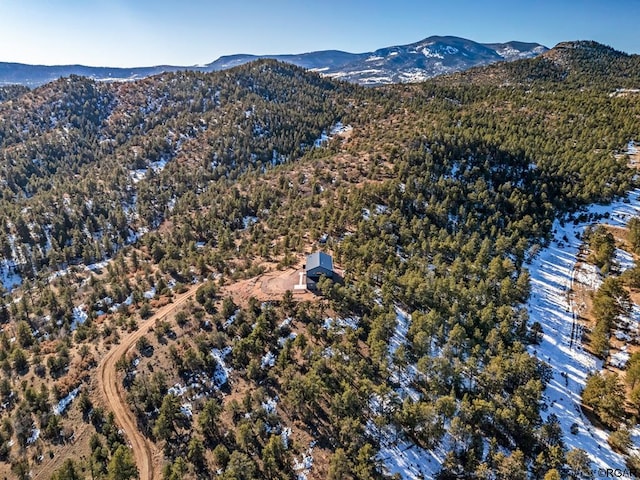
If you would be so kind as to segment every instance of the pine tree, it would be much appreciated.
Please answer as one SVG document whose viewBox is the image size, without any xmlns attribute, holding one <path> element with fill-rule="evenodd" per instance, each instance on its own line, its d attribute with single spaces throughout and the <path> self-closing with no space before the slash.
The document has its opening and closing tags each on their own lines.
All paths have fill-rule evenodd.
<svg viewBox="0 0 640 480">
<path fill-rule="evenodd" d="M 107 468 L 108 480 L 129 480 L 137 477 L 139 472 L 129 449 L 123 445 L 120 445 L 113 454 Z"/>
<path fill-rule="evenodd" d="M 219 418 L 222 410 L 220 404 L 214 399 L 208 399 L 204 405 L 198 417 L 198 423 L 207 442 L 213 444 L 217 439 L 219 435 Z"/>
<path fill-rule="evenodd" d="M 83 480 L 86 478 L 81 475 L 78 468 L 75 463 L 72 459 L 66 459 L 63 464 L 52 476 L 51 480 Z"/>
</svg>

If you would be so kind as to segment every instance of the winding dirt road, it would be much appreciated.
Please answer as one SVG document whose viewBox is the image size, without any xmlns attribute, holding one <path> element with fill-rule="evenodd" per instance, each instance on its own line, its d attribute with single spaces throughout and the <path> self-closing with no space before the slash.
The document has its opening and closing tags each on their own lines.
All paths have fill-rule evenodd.
<svg viewBox="0 0 640 480">
<path fill-rule="evenodd" d="M 120 343 L 109 351 L 102 361 L 99 367 L 98 383 L 99 389 L 108 406 L 114 413 L 117 424 L 121 427 L 132 448 L 135 461 L 139 471 L 139 480 L 155 480 L 161 478 L 159 464 L 161 457 L 161 452 L 138 429 L 135 417 L 126 400 L 126 392 L 118 378 L 116 368 L 117 361 L 133 347 L 139 338 L 147 334 L 155 322 L 173 313 L 193 296 L 200 284 L 192 286 L 185 292 L 175 297 L 173 302 L 162 307 L 150 318 L 142 322 L 141 327 L 120 339 Z"/>
</svg>

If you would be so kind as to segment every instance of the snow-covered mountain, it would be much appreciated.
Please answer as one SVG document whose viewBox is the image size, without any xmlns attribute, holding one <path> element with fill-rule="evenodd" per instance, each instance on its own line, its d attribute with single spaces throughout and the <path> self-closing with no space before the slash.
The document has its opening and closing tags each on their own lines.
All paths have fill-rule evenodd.
<svg viewBox="0 0 640 480">
<path fill-rule="evenodd" d="M 480 44 L 466 39 L 455 37 L 430 37 L 414 44 L 384 48 L 365 55 L 364 58 L 335 70 L 327 69 L 324 73 L 333 77 L 368 85 L 417 82 L 439 75 L 465 70 L 477 66 L 503 61 L 534 57 L 548 50 L 545 46 L 533 43 L 511 42 L 504 44 Z"/>
<path fill-rule="evenodd" d="M 260 58 L 272 58 L 316 71 L 328 76 L 366 85 L 417 82 L 439 75 L 468 69 L 472 67 L 503 61 L 511 61 L 526 58 L 531 58 L 545 52 L 548 48 L 537 43 L 527 43 L 514 41 L 506 43 L 480 44 L 470 40 L 451 36 L 433 36 L 418 42 L 407 45 L 386 47 L 370 52 L 356 54 L 340 51 L 322 51 L 293 55 L 268 55 L 264 56 L 244 55 L 223 56 L 205 67 L 212 70 L 221 70 L 242 64 Z"/>
<path fill-rule="evenodd" d="M 468 69 L 472 67 L 503 61 L 535 57 L 549 49 L 539 44 L 513 41 L 506 43 L 482 44 L 466 39 L 450 36 L 434 36 L 409 45 L 385 47 L 372 52 L 354 53 L 332 50 L 295 54 L 258 56 L 245 54 L 224 56 L 204 66 L 163 66 L 128 68 L 90 67 L 78 65 L 56 66 L 31 65 L 0 62 L 0 85 L 20 84 L 32 87 L 43 84 L 64 76 L 79 75 L 105 81 L 122 81 L 133 80 L 164 72 L 181 70 L 214 71 L 227 69 L 261 58 L 275 59 L 319 72 L 324 75 L 366 85 L 374 85 L 423 81 L 434 76 Z"/>
</svg>

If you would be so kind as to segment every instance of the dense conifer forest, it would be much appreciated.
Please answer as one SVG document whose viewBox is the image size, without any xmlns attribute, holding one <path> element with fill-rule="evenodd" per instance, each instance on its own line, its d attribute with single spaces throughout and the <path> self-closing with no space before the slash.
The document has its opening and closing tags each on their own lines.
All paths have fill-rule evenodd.
<svg viewBox="0 0 640 480">
<path fill-rule="evenodd" d="M 530 290 L 527 262 L 550 240 L 553 221 L 588 204 L 613 200 L 637 184 L 624 152 L 629 141 L 640 138 L 640 76 L 640 60 L 596 43 L 565 43 L 535 59 L 494 65 L 422 83 L 370 89 L 333 81 L 276 61 L 259 61 L 219 73 L 178 72 L 127 83 L 101 83 L 74 76 L 34 89 L 0 89 L 0 266 L 6 294 L 0 312 L 0 460 L 6 476 L 18 478 L 97 479 L 136 478 L 137 467 L 123 432 L 99 393 L 98 370 L 106 353 L 190 288 L 197 292 L 173 314 L 152 320 L 153 326 L 118 363 L 118 377 L 141 434 L 162 453 L 156 478 L 284 478 L 375 479 L 387 474 L 379 454 L 382 436 L 413 443 L 418 449 L 446 452 L 435 471 L 438 479 L 563 479 L 587 463 L 579 450 L 567 449 L 556 417 L 546 417 L 544 391 L 553 367 L 529 353 L 541 334 L 524 309 Z M 306 253 L 319 249 L 331 252 L 343 279 L 321 279 L 317 295 L 298 297 L 289 290 L 267 301 L 245 292 L 258 276 L 302 264 Z M 595 250 L 602 268 L 611 256 Z M 621 413 L 609 426 L 617 429 Z"/>
</svg>

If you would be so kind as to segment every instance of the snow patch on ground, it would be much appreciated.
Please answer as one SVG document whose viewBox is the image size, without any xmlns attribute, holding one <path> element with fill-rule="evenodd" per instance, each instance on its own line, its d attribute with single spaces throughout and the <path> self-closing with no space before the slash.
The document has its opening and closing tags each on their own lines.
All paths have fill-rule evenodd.
<svg viewBox="0 0 640 480">
<path fill-rule="evenodd" d="M 107 266 L 109 262 L 107 261 L 100 261 L 102 262 L 98 262 L 91 264 L 85 266 L 85 270 L 95 272 L 103 269 Z"/>
<path fill-rule="evenodd" d="M 316 148 L 321 147 L 331 139 L 338 135 L 344 134 L 352 130 L 354 128 L 350 125 L 345 125 L 341 122 L 337 122 L 337 123 L 330 127 L 328 133 L 326 129 L 321 133 L 320 137 L 314 141 L 314 145 Z"/>
<path fill-rule="evenodd" d="M 330 130 L 330 134 L 331 136 L 345 133 L 350 131 L 354 128 L 350 125 L 345 125 L 341 123 L 343 122 L 337 122 Z"/>
<path fill-rule="evenodd" d="M 396 326 L 393 334 L 389 341 L 389 346 L 388 350 L 389 362 L 390 380 L 394 383 L 399 385 L 396 392 L 402 400 L 408 397 L 413 401 L 420 400 L 420 394 L 411 385 L 417 380 L 420 375 L 416 365 L 411 364 L 404 366 L 397 365 L 394 361 L 394 356 L 400 346 L 407 344 L 407 336 L 411 322 L 411 315 L 396 305 Z"/>
<path fill-rule="evenodd" d="M 383 214 L 387 212 L 388 211 L 388 207 L 386 205 L 378 204 L 377 204 L 375 208 L 377 214 Z"/>
<path fill-rule="evenodd" d="M 277 395 L 276 397 L 272 398 L 269 398 L 264 402 L 261 405 L 264 411 L 269 414 L 274 414 L 276 411 L 278 399 Z"/>
<path fill-rule="evenodd" d="M 237 309 L 236 311 L 223 323 L 223 327 L 225 330 L 231 325 L 235 322 L 238 311 Z"/>
<path fill-rule="evenodd" d="M 432 77 L 426 71 L 418 68 L 414 68 L 412 69 L 408 69 L 404 72 L 400 72 L 399 79 L 401 83 L 415 83 L 424 81 Z"/>
<path fill-rule="evenodd" d="M 299 480 L 306 479 L 313 465 L 313 445 L 315 445 L 314 441 L 306 451 L 302 453 L 302 454 L 299 460 L 296 456 L 294 459 L 294 463 L 293 467 L 297 474 L 297 479 Z"/>
<path fill-rule="evenodd" d="M 625 468 L 624 458 L 613 451 L 607 442 L 607 432 L 594 427 L 581 411 L 581 393 L 589 373 L 601 370 L 603 363 L 582 349 L 576 318 L 575 305 L 569 302 L 568 294 L 573 281 L 582 281 L 594 289 L 601 284 L 601 278 L 597 269 L 586 266 L 582 271 L 574 271 L 583 232 L 596 216 L 605 215 L 608 223 L 617 226 L 624 226 L 630 218 L 640 213 L 640 190 L 633 190 L 628 197 L 628 203 L 622 200 L 606 205 L 592 205 L 586 213 L 588 219 L 582 222 L 555 222 L 553 227 L 554 237 L 549 246 L 541 250 L 528 266 L 531 277 L 531 295 L 528 305 L 530 322 L 539 321 L 544 332 L 541 344 L 528 349 L 541 360 L 548 363 L 552 368 L 553 376 L 545 392 L 549 407 L 543 416 L 554 414 L 559 418 L 567 448 L 581 448 L 586 451 L 596 468 Z M 578 425 L 578 433 L 574 435 L 570 432 L 572 424 Z M 624 355 L 621 350 L 614 361 L 624 361 Z"/>
<path fill-rule="evenodd" d="M 261 362 L 261 366 L 263 369 L 269 367 L 273 367 L 275 364 L 276 358 L 274 354 L 270 351 L 269 351 L 262 357 Z"/>
<path fill-rule="evenodd" d="M 4 259 L 0 265 L 0 282 L 6 291 L 10 292 L 11 291 L 22 283 L 22 278 L 15 268 L 15 263 Z"/>
<path fill-rule="evenodd" d="M 378 204 L 376 205 L 375 206 L 375 213 L 376 215 L 380 215 L 384 214 L 388 211 L 388 207 L 386 205 Z M 366 208 L 362 208 L 362 216 L 363 220 L 370 220 L 372 214 L 370 209 Z"/>
<path fill-rule="evenodd" d="M 188 418 L 193 418 L 192 405 L 191 403 L 183 403 L 180 407 L 180 411 L 184 416 Z"/>
<path fill-rule="evenodd" d="M 441 468 L 446 452 L 442 445 L 433 451 L 423 449 L 409 439 L 393 425 L 379 426 L 372 420 L 368 420 L 366 427 L 367 434 L 379 441 L 380 449 L 376 458 L 381 462 L 386 472 L 390 475 L 399 474 L 401 478 L 406 480 L 431 479 Z M 407 344 L 407 336 L 411 322 L 411 315 L 396 305 L 396 325 L 392 336 L 389 341 L 388 352 L 390 379 L 397 386 L 395 391 L 382 397 L 374 394 L 369 400 L 369 409 L 374 416 L 384 416 L 398 399 L 403 400 L 407 398 L 414 402 L 419 400 L 422 395 L 411 386 L 420 375 L 416 365 L 411 364 L 404 366 L 397 365 L 394 361 L 394 355 L 401 346 Z"/>
<path fill-rule="evenodd" d="M 176 383 L 174 386 L 170 387 L 167 391 L 167 393 L 178 397 L 182 396 L 187 392 L 187 388 L 179 383 Z"/>
<path fill-rule="evenodd" d="M 617 248 L 616 247 L 614 257 L 614 262 L 617 264 L 619 272 L 621 273 L 627 270 L 635 267 L 635 260 L 631 254 L 621 249 Z"/>
<path fill-rule="evenodd" d="M 73 319 L 71 325 L 71 330 L 74 331 L 76 330 L 78 326 L 84 324 L 88 317 L 85 305 L 82 304 L 73 308 Z"/>
<path fill-rule="evenodd" d="M 255 216 L 244 216 L 242 220 L 243 228 L 246 229 L 250 226 L 258 222 L 258 218 Z"/>
<path fill-rule="evenodd" d="M 68 407 L 71 403 L 78 395 L 80 391 L 80 387 L 77 387 L 68 394 L 68 395 L 61 399 L 53 409 L 53 413 L 57 415 L 61 415 Z"/>
<path fill-rule="evenodd" d="M 404 480 L 416 480 L 433 479 L 440 470 L 448 451 L 448 442 L 443 440 L 435 450 L 426 450 L 417 446 L 412 442 L 405 439 L 399 434 L 393 426 L 378 427 L 373 421 L 369 420 L 366 425 L 366 431 L 373 437 L 379 440 L 380 444 L 379 453 L 375 456 L 384 466 L 385 473 L 391 476 L 397 475 Z"/>
<path fill-rule="evenodd" d="M 295 339 L 297 335 L 295 332 L 291 332 L 288 336 L 284 337 L 280 337 L 278 340 L 278 346 L 282 348 L 286 343 L 289 339 L 293 340 Z"/>
<path fill-rule="evenodd" d="M 53 272 L 48 278 L 46 282 L 50 283 L 56 279 L 59 278 L 63 277 L 67 275 L 71 272 L 71 267 L 69 268 L 61 269 Z"/>
<path fill-rule="evenodd" d="M 407 340 L 406 337 L 408 333 L 411 321 L 411 316 L 407 312 L 396 306 L 395 308 L 396 314 L 396 327 L 392 336 L 389 342 L 389 355 L 392 357 L 400 346 L 406 344 Z"/>
<path fill-rule="evenodd" d="M 228 383 L 231 370 L 225 363 L 224 358 L 232 351 L 232 347 L 227 347 L 222 350 L 214 348 L 211 352 L 212 357 L 216 360 L 217 365 L 213 374 L 213 382 L 216 387 L 220 387 L 227 383 Z"/>
<path fill-rule="evenodd" d="M 149 162 L 149 168 L 143 168 L 139 169 L 129 170 L 129 174 L 131 179 L 134 184 L 138 183 L 147 177 L 148 171 L 150 168 L 155 173 L 161 172 L 166 166 L 169 160 L 163 157 L 159 160 L 154 162 Z"/>
<path fill-rule="evenodd" d="M 610 364 L 618 368 L 624 369 L 630 357 L 629 353 L 627 351 L 627 347 L 623 346 L 620 350 L 610 356 Z"/>
<path fill-rule="evenodd" d="M 628 315 L 624 314 L 619 316 L 618 321 L 614 329 L 613 334 L 618 340 L 623 340 L 629 342 L 636 342 L 640 336 L 640 306 L 632 303 L 632 308 Z"/>
<path fill-rule="evenodd" d="M 326 317 L 323 325 L 326 330 L 331 330 L 338 334 L 343 334 L 346 328 L 357 330 L 359 326 L 360 319 L 356 317 L 345 317 L 347 318 L 336 317 L 338 318 Z"/>
<path fill-rule="evenodd" d="M 422 49 L 422 51 L 423 55 L 428 58 L 435 58 L 444 59 L 443 55 L 438 52 L 434 52 L 429 49 L 429 48 L 426 47 Z"/>
<path fill-rule="evenodd" d="M 40 429 L 37 428 L 33 428 L 30 435 L 27 439 L 26 442 L 27 444 L 31 444 L 35 443 L 38 439 L 40 435 Z"/>
<path fill-rule="evenodd" d="M 145 178 L 147 173 L 147 169 L 137 169 L 135 170 L 131 170 L 130 169 L 129 174 L 133 183 L 136 184 L 138 183 Z"/>
<path fill-rule="evenodd" d="M 130 306 L 133 302 L 133 294 L 131 294 L 121 303 L 123 304 L 117 303 L 112 305 L 109 309 L 109 311 L 114 312 L 118 311 L 121 305 Z"/>
<path fill-rule="evenodd" d="M 599 270 L 597 266 L 587 263 L 582 263 L 579 267 L 575 268 L 574 273 L 574 280 L 581 284 L 585 285 L 590 289 L 594 291 L 598 289 L 602 285 L 603 279 L 602 275 Z"/>
<path fill-rule="evenodd" d="M 290 325 L 293 319 L 291 317 L 287 317 L 279 324 L 279 328 L 282 328 Z"/>
<path fill-rule="evenodd" d="M 149 299 L 151 299 L 155 297 L 156 293 L 156 289 L 157 288 L 153 287 L 149 290 L 144 292 L 143 294 L 144 298 Z"/>
<path fill-rule="evenodd" d="M 281 438 L 284 448 L 287 449 L 289 448 L 289 443 L 290 437 L 292 432 L 290 427 L 287 427 L 282 430 L 281 434 Z"/>
</svg>

